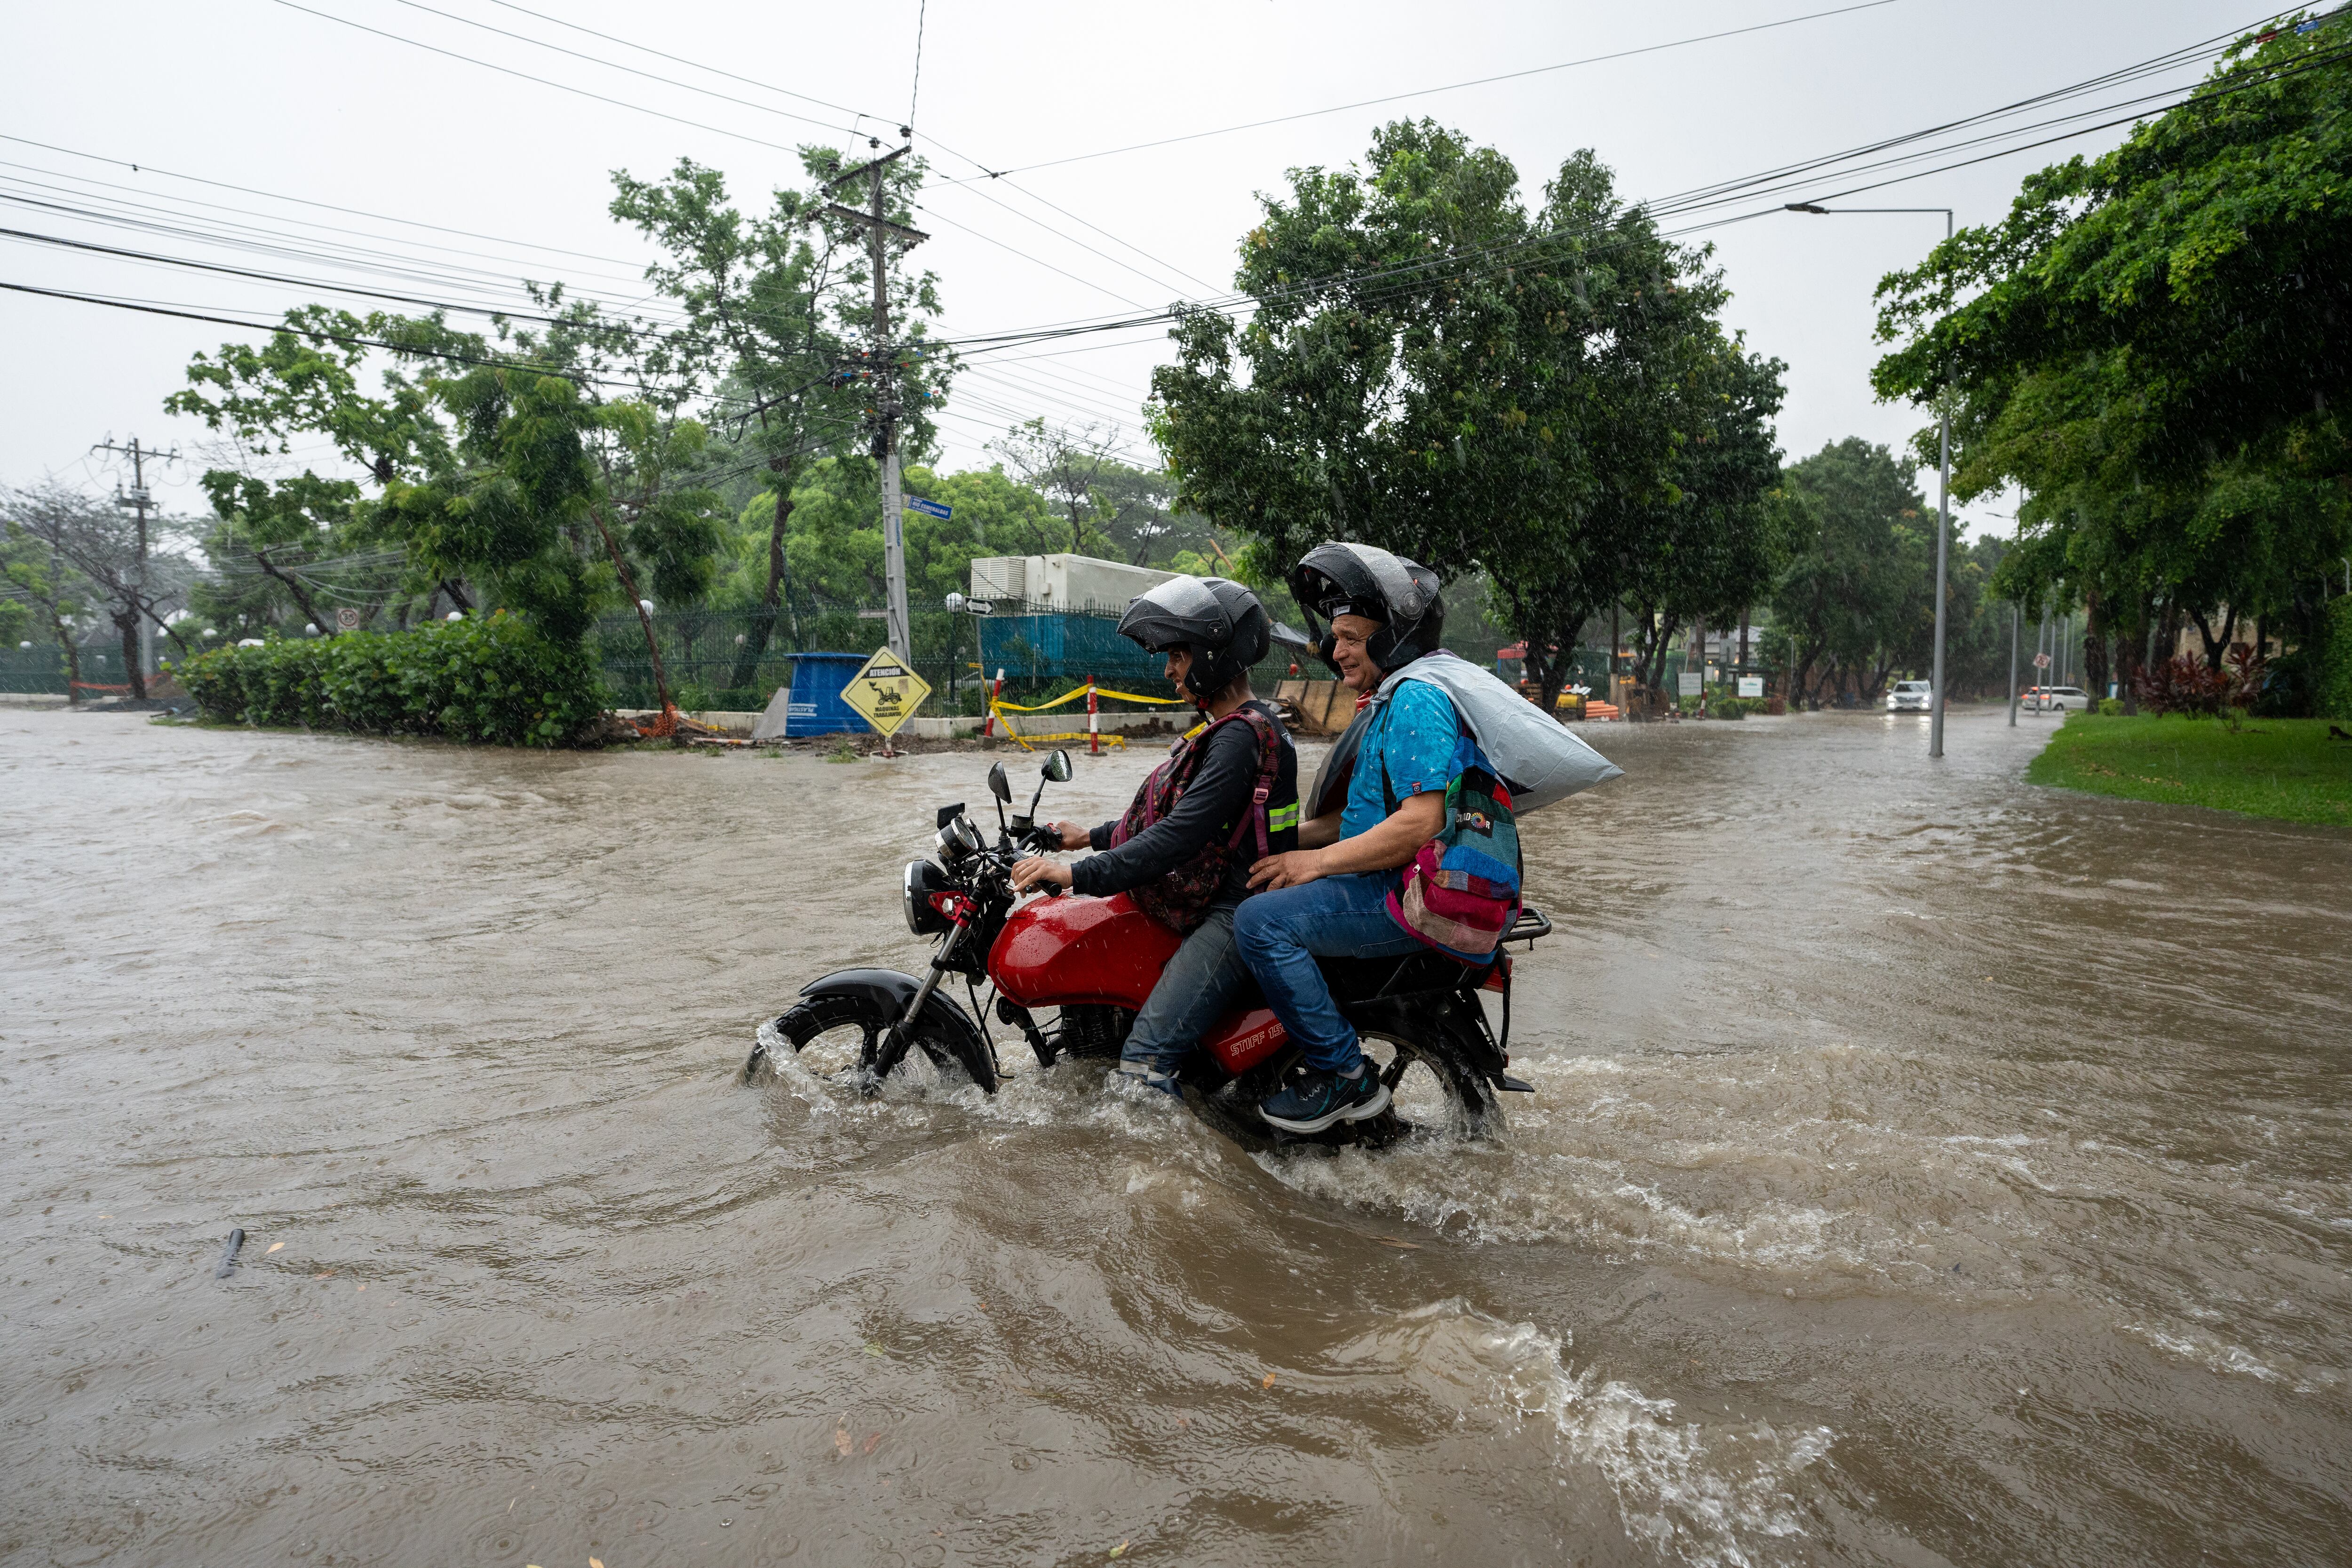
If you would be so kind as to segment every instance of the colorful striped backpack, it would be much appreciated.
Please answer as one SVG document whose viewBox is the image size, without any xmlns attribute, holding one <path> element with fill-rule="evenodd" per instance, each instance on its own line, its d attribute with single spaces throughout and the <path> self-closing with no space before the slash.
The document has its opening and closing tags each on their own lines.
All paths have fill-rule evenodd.
<svg viewBox="0 0 2352 1568">
<path fill-rule="evenodd" d="M 1484 767 L 1473 766 L 1448 783 L 1442 828 L 1403 868 L 1401 884 L 1387 896 L 1391 918 L 1426 945 L 1469 966 L 1492 963 L 1503 934 L 1514 924 L 1520 906 L 1522 878 L 1520 847 L 1509 789 Z M 1391 815 L 1398 805 L 1382 761 L 1382 786 Z"/>
</svg>

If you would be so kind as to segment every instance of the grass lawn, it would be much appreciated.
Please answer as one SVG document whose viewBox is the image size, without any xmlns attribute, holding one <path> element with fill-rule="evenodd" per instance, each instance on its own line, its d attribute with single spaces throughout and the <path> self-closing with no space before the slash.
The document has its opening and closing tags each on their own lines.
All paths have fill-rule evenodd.
<svg viewBox="0 0 2352 1568">
<path fill-rule="evenodd" d="M 2326 720 L 2249 720 L 2233 734 L 2224 721 L 2210 718 L 2104 716 L 2073 713 L 2026 770 L 2027 782 L 2147 801 L 2190 805 L 2302 823 L 2352 826 L 2352 742 L 2331 739 Z"/>
</svg>

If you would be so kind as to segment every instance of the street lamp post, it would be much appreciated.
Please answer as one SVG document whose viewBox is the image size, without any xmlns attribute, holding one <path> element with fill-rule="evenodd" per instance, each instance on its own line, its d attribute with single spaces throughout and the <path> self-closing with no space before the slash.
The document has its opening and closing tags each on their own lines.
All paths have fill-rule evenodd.
<svg viewBox="0 0 2352 1568">
<path fill-rule="evenodd" d="M 1948 595 L 1948 506 L 1950 458 L 1949 420 L 1947 409 L 1939 411 L 1939 464 L 1940 480 L 1936 567 L 1936 605 L 1930 711 L 1930 758 L 1943 757 Z M 1785 203 L 1785 210 L 1818 216 L 1853 214 L 1940 213 L 1947 217 L 1947 241 L 1954 236 L 1954 210 L 1949 208 L 1908 207 L 1830 208 L 1809 203 Z"/>
<path fill-rule="evenodd" d="M 2018 699 L 2018 668 L 2021 609 L 2019 602 L 2012 601 L 2012 631 L 2009 670 L 2008 726 L 2014 729 L 2017 724 Z"/>
</svg>

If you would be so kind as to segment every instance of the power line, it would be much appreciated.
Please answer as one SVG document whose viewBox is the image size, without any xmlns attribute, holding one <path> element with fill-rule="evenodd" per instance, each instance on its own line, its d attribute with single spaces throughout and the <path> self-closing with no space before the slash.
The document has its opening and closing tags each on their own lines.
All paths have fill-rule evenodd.
<svg viewBox="0 0 2352 1568">
<path fill-rule="evenodd" d="M 910 88 L 910 94 L 907 122 L 910 134 L 915 120 L 915 111 L 919 96 L 925 21 L 927 17 L 927 0 L 919 0 L 918 27 L 915 43 L 914 59 Z"/>
<path fill-rule="evenodd" d="M 499 65 L 299 5 L 296 0 L 270 0 L 274 4 L 368 34 L 502 74 L 695 129 L 789 153 L 796 153 L 798 149 L 686 118 Z"/>
<path fill-rule="evenodd" d="M 881 124 L 880 118 L 851 108 L 677 56 L 515 4 L 512 0 L 488 0 L 490 4 L 594 37 L 717 76 L 851 115 L 854 120 L 871 119 Z"/>
<path fill-rule="evenodd" d="M 850 134 L 856 134 L 855 126 L 845 128 L 829 125 L 825 122 L 813 120 L 807 116 L 794 114 L 791 111 L 778 109 L 733 95 L 680 81 L 673 78 L 646 71 L 559 45 L 505 29 L 493 26 L 486 23 L 476 21 L 423 4 L 423 0 L 397 0 L 397 3 L 408 7 L 459 23 L 466 26 L 474 26 L 499 36 L 553 51 L 575 58 L 662 83 L 687 91 L 699 93 L 724 101 L 766 112 L 772 113 L 835 130 L 842 130 Z M 711 74 L 737 80 L 750 81 L 751 79 L 739 77 L 733 73 L 701 65 L 680 57 L 648 48 L 645 46 L 634 44 L 612 35 L 601 33 L 547 16 L 541 13 L 527 10 L 520 6 L 509 4 L 507 0 L 492 0 L 496 4 L 500 4 L 510 9 L 552 22 L 620 45 L 625 47 L 635 48 L 658 57 L 688 65 L 694 68 L 707 71 Z M 1006 210 L 1031 222 L 1038 224 L 1060 238 L 1077 247 L 1129 270 L 1137 270 L 1129 265 L 1106 254 L 1064 232 L 1001 203 L 995 203 Z M 1081 218 L 1019 186 L 1014 185 L 1013 189 L 1069 217 L 1074 221 L 1080 223 L 1120 245 L 1148 258 L 1150 253 L 1123 240 L 1103 229 L 1098 226 Z M 361 24 L 345 21 L 345 25 L 355 26 L 394 40 L 410 43 L 421 47 L 431 48 L 436 47 L 419 43 L 415 40 L 377 29 L 362 27 Z M 322 12 L 312 11 L 310 7 L 295 5 L 293 0 L 277 0 L 278 4 L 285 5 L 330 20 L 343 22 L 344 18 L 337 17 Z M 1060 268 L 1052 268 L 1049 264 L 1044 263 L 1007 245 L 1004 248 L 1035 264 L 1047 266 L 1064 276 L 1072 278 L 1076 280 L 1086 281 Z M 474 59 L 470 57 L 457 54 L 452 51 L 436 49 L 435 51 L 494 69 L 503 70 L 507 68 L 491 65 L 487 62 Z M 554 86 L 567 91 L 581 91 L 585 89 L 572 89 L 564 84 L 540 78 L 528 76 L 523 73 L 513 72 L 509 74 L 524 75 L 524 79 L 546 85 Z M 950 154 L 971 163 L 977 169 L 984 169 L 985 165 L 962 154 L 954 153 L 934 138 L 929 138 L 944 151 L 949 151 Z M 587 96 L 601 98 L 602 101 L 618 104 L 619 106 L 637 109 L 644 112 L 653 113 L 657 111 L 646 109 L 642 106 L 627 103 L 592 93 Z M 725 135 L 739 135 L 739 133 L 689 121 L 682 122 Z M 854 119 L 861 120 L 874 118 L 862 111 L 848 110 L 842 106 L 827 105 L 827 107 L 841 108 L 843 112 L 850 113 Z M 920 29 L 919 22 L 919 32 L 916 71 L 919 77 Z M 761 145 L 773 147 L 774 143 L 763 142 L 757 138 L 744 137 L 740 139 L 752 141 Z M 977 230 L 970 229 L 968 226 L 958 226 L 966 227 L 966 231 L 985 238 L 990 237 Z M 1871 0 L 1872 4 L 1894 4 L 1896 0 Z M 787 89 L 771 88 L 771 91 L 786 92 Z M 805 98 L 804 94 L 787 94 L 791 96 Z M 823 100 L 809 100 L 809 101 L 823 102 Z M 1159 279 L 1153 279 L 1154 283 L 1160 283 Z M 1191 281 L 1202 282 L 1196 279 Z M 1202 287 L 1211 287 L 1203 282 Z M 1114 298 L 1120 297 L 1113 293 Z M 762 86 L 766 84 L 752 83 Z"/>
<path fill-rule="evenodd" d="M 0 280 L 0 289 L 176 319 L 196 321 L 265 332 L 287 331 L 353 346 L 376 348 L 411 356 L 492 368 L 530 371 L 582 384 L 636 388 L 637 384 L 532 362 L 483 358 L 438 349 L 421 353 L 412 345 L 311 327 L 292 328 L 279 322 L 257 322 L 163 303 L 47 288 Z"/>
<path fill-rule="evenodd" d="M 395 0 L 396 4 L 502 37 L 538 47 L 612 69 L 766 112 L 834 131 L 848 129 L 833 123 L 696 86 L 499 27 L 423 4 L 421 0 Z"/>
<path fill-rule="evenodd" d="M 1352 110 L 1406 100 L 1512 80 L 1780 28 L 1900 3 L 1896 0 L 1864 0 L 1859 4 L 1768 22 L 1430 88 L 1415 89 L 1085 153 L 1077 153 L 998 171 L 986 171 L 970 178 L 1001 178 L 1005 174 L 1035 171 Z"/>
<path fill-rule="evenodd" d="M 635 265 L 630 261 L 436 225 L 302 197 L 297 197 L 164 169 L 151 163 L 141 163 L 0 132 L 0 140 L 115 166 L 250 195 L 437 232 L 625 267 Z"/>
<path fill-rule="evenodd" d="M 1043 260 L 944 215 L 932 206 L 914 203 L 918 209 L 929 215 L 931 219 L 959 229 L 1024 259 L 1140 310 L 1149 308 L 1097 283 Z"/>
<path fill-rule="evenodd" d="M 286 224 L 388 244 L 404 244 L 449 254 L 506 263 L 507 270 L 487 275 L 512 279 L 525 266 L 515 258 L 421 240 L 401 240 L 363 230 L 223 204 L 148 191 L 143 188 L 0 159 L 0 168 L 17 170 L 24 174 L 0 176 L 17 185 L 108 203 L 116 207 L 153 213 L 176 218 L 221 224 L 226 228 L 266 234 L 272 232 L 251 225 L 205 218 L 158 203 L 167 202 Z M 338 247 L 358 254 L 393 259 L 409 259 L 403 253 L 348 246 Z M 89 194 L 89 189 L 131 192 L 157 199 L 142 202 Z M 619 279 L 602 273 L 572 274 L 632 286 L 643 279 Z M 57 184 L 24 178 L 22 174 L 42 174 L 70 184 Z"/>
</svg>

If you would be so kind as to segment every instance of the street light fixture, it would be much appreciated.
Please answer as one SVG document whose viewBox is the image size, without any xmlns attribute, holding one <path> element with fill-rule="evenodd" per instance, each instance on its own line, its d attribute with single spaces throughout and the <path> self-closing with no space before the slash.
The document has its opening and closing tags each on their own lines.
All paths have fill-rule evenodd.
<svg viewBox="0 0 2352 1568">
<path fill-rule="evenodd" d="M 1943 757 L 1949 507 L 1949 411 L 1939 411 L 1940 481 L 1936 564 L 1936 610 L 1930 709 L 1930 757 Z M 1810 215 L 1941 213 L 1947 219 L 1947 241 L 1954 236 L 1954 209 L 1936 207 L 1831 208 L 1810 203 L 1784 203 L 1784 210 Z"/>
</svg>

